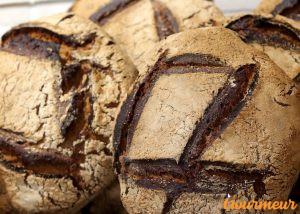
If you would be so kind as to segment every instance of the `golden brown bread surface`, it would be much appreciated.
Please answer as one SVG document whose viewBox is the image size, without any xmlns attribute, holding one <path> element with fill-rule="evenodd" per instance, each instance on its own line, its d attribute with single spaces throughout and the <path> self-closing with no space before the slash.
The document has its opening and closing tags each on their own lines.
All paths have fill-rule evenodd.
<svg viewBox="0 0 300 214">
<path fill-rule="evenodd" d="M 135 87 L 124 103 L 117 120 L 114 136 L 115 167 L 119 175 L 123 204 L 129 213 L 248 213 L 242 210 L 228 211 L 223 210 L 224 196 L 228 193 L 236 194 L 235 200 L 248 201 L 254 200 L 286 201 L 299 174 L 300 158 L 300 94 L 296 85 L 267 56 L 246 44 L 232 31 L 222 28 L 206 28 L 188 31 L 170 36 L 153 50 L 147 53 L 139 66 L 145 75 L 141 76 Z M 264 213 L 278 213 L 273 210 Z"/>
<path fill-rule="evenodd" d="M 0 52 L 0 63 L 1 67 L 0 78 L 0 97 L 1 101 L 0 110 L 0 199 L 0 212 L 35 213 L 68 213 L 76 211 L 86 204 L 97 194 L 101 193 L 116 179 L 112 167 L 112 150 L 111 137 L 115 119 L 120 103 L 137 75 L 135 68 L 110 37 L 105 34 L 99 27 L 92 22 L 70 14 L 62 14 L 18 26 L 14 28 L 3 36 Z"/>
<path fill-rule="evenodd" d="M 223 16 L 219 9 L 215 6 L 213 2 L 204 0 L 118 0 L 104 1 L 92 0 L 77 0 L 71 10 L 76 13 L 92 20 L 102 26 L 106 32 L 114 38 L 128 54 L 134 63 L 144 53 L 153 47 L 155 43 L 165 38 L 174 33 L 190 29 L 207 26 L 214 26 Z"/>
</svg>

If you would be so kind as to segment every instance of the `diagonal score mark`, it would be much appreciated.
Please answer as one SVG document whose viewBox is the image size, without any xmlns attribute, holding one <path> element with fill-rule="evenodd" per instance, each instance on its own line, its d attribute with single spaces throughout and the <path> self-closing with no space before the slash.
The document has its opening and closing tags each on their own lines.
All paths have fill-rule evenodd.
<svg viewBox="0 0 300 214">
<path fill-rule="evenodd" d="M 170 10 L 161 2 L 157 0 L 151 0 L 154 13 L 155 23 L 158 36 L 160 40 L 164 39 L 173 34 L 179 32 L 179 27 L 177 23 L 176 19 Z"/>
<path fill-rule="evenodd" d="M 300 1 L 298 0 L 284 0 L 279 4 L 277 5 L 271 13 L 273 14 L 271 15 L 277 15 L 279 14 L 284 16 L 295 20 L 298 21 L 300 20 Z"/>
<path fill-rule="evenodd" d="M 2 129 L 0 129 L 0 150 L 2 157 L 4 157 L 10 165 L 14 165 L 18 167 L 22 164 L 27 170 L 35 172 L 39 174 L 59 176 L 64 175 L 70 175 L 76 171 L 79 167 L 72 158 L 64 155 L 56 151 L 50 149 L 46 151 L 38 152 L 26 150 L 23 145 L 31 141 L 25 138 L 20 134 L 16 134 L 12 132 Z"/>
<path fill-rule="evenodd" d="M 111 18 L 119 12 L 125 9 L 131 5 L 140 1 L 141 0 L 112 0 L 112 1 L 103 7 L 100 7 L 94 14 L 90 16 L 90 20 L 99 24 L 99 25 L 103 25 Z"/>
<path fill-rule="evenodd" d="M 230 29 L 238 33 L 243 40 L 248 43 L 256 42 L 260 44 L 270 45 L 276 47 L 282 48 L 286 50 L 293 50 L 299 53 L 300 49 L 300 31 L 289 24 L 281 22 L 268 18 L 263 17 L 258 15 L 245 15 L 227 24 L 226 28 Z"/>
</svg>

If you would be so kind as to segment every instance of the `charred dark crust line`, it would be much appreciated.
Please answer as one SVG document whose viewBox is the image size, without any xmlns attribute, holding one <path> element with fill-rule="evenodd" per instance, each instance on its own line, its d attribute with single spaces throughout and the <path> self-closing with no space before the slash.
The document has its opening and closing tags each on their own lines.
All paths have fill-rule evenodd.
<svg viewBox="0 0 300 214">
<path fill-rule="evenodd" d="M 293 80 L 297 83 L 300 84 L 300 72 Z"/>
<path fill-rule="evenodd" d="M 69 93 L 68 92 L 85 86 L 83 82 L 83 79 L 84 75 L 88 75 L 90 73 L 94 70 L 96 70 L 100 72 L 108 74 L 108 72 L 111 72 L 109 67 L 103 67 L 102 65 L 98 64 L 95 63 L 88 60 L 82 60 L 79 62 L 75 62 L 77 63 L 71 64 L 63 65 L 61 73 L 62 75 L 62 82 L 61 86 L 63 93 L 64 94 Z"/>
<path fill-rule="evenodd" d="M 238 192 L 239 188 L 246 189 L 252 186 L 254 186 L 255 191 L 259 191 L 260 188 L 265 188 L 263 183 L 260 181 L 264 178 L 260 173 L 234 172 L 234 173 L 221 170 L 208 170 L 206 171 L 201 171 L 201 178 L 200 175 L 197 179 L 191 178 L 185 182 L 177 182 L 171 179 L 162 179 L 158 176 L 157 178 L 133 177 L 137 185 L 148 189 L 163 190 L 170 194 L 194 193 L 211 194 L 209 193 L 218 194 L 224 194 L 230 192 Z M 266 192 L 261 192 L 262 194 L 257 198 L 259 198 Z M 225 176 L 223 181 L 222 176 Z M 265 191 L 264 189 L 260 190 Z"/>
<path fill-rule="evenodd" d="M 273 173 L 269 171 L 262 171 L 254 169 L 250 171 L 243 165 L 218 162 L 202 161 L 198 161 L 196 166 L 192 169 L 179 165 L 173 160 L 131 160 L 125 161 L 123 174 L 125 174 L 138 181 L 143 180 L 144 187 L 150 188 L 155 184 L 156 188 L 170 192 L 178 191 L 178 193 L 185 192 L 198 192 L 205 193 L 201 187 L 206 186 L 205 191 L 208 193 L 215 192 L 223 188 L 227 188 L 223 191 L 228 191 L 228 189 L 232 189 L 236 184 L 241 185 L 245 183 L 254 184 L 255 191 L 258 193 L 258 197 L 260 197 L 265 193 L 264 186 L 262 179 L 267 176 L 273 175 Z M 181 188 L 181 186 L 193 187 L 189 189 Z M 147 181 L 151 185 L 147 187 Z M 167 184 L 162 186 L 161 183 Z M 179 189 L 183 189 L 180 192 Z"/>
<path fill-rule="evenodd" d="M 173 34 L 179 32 L 179 27 L 177 23 L 176 19 L 173 15 L 171 11 L 161 2 L 157 0 L 152 0 L 152 5 L 154 12 L 154 16 L 156 23 L 156 28 L 158 36 L 160 40 L 164 39 Z"/>
<path fill-rule="evenodd" d="M 273 15 L 277 15 L 279 14 L 281 15 L 297 21 L 300 21 L 300 1 L 298 0 L 283 0 L 282 3 L 278 4 L 274 9 L 272 12 Z"/>
<path fill-rule="evenodd" d="M 119 161 L 119 157 L 129 148 L 135 127 L 136 126 L 143 108 L 157 79 L 158 79 L 160 75 L 167 74 L 177 73 L 200 72 L 205 72 L 209 73 L 214 72 L 220 72 L 219 69 L 223 69 L 227 73 L 233 72 L 233 69 L 225 65 L 218 67 L 215 66 L 217 61 L 219 62 L 220 60 L 213 56 L 204 55 L 200 54 L 184 54 L 180 56 L 168 59 L 166 58 L 167 52 L 165 51 L 159 58 L 157 62 L 154 66 L 149 74 L 141 84 L 136 87 L 132 94 L 130 94 L 122 106 L 121 111 L 117 119 L 114 134 L 115 160 L 115 166 L 118 172 L 120 172 L 121 166 Z M 203 60 L 205 57 L 208 61 L 204 62 Z M 193 62 L 193 66 L 189 66 L 191 62 Z M 212 64 L 212 68 L 208 67 Z"/>
<path fill-rule="evenodd" d="M 291 191 L 289 197 L 290 199 L 298 203 L 300 203 L 300 177 L 298 174 L 298 178 Z"/>
<path fill-rule="evenodd" d="M 237 32 L 243 40 L 247 43 L 257 42 L 260 44 L 270 45 L 276 47 L 282 48 L 286 50 L 292 50 L 300 52 L 300 30 L 293 28 L 290 24 L 280 22 L 272 19 L 265 18 L 260 16 L 246 15 L 228 24 L 228 25 L 225 27 Z"/>
<path fill-rule="evenodd" d="M 207 54 L 193 54 L 187 53 L 179 56 L 171 57 L 171 58 L 166 60 L 166 62 L 168 65 L 184 66 L 188 64 L 188 65 L 193 66 L 207 66 L 214 67 L 226 66 L 224 62 L 223 62 L 219 59 L 211 55 Z"/>
<path fill-rule="evenodd" d="M 112 0 L 111 2 L 103 7 L 99 8 L 99 10 L 93 14 L 90 18 L 93 22 L 95 22 L 100 25 L 104 25 L 109 19 L 121 11 L 125 9 L 135 3 L 139 2 L 141 0 Z"/>
<path fill-rule="evenodd" d="M 56 151 L 50 150 L 40 152 L 36 152 L 27 150 L 21 145 L 31 141 L 27 140 L 21 136 L 16 135 L 1 129 L 0 132 L 0 151 L 3 156 L 7 156 L 11 165 L 19 166 L 23 166 L 30 171 L 34 171 L 39 174 L 59 176 L 60 175 L 70 175 L 76 171 L 80 166 L 75 164 L 73 159 L 60 153 Z"/>
<path fill-rule="evenodd" d="M 39 27 L 19 27 L 21 28 L 14 29 L 6 33 L 2 38 L 2 42 L 1 49 L 7 51 L 20 55 L 31 56 L 52 60 L 59 60 L 64 61 L 60 55 L 60 49 L 62 45 L 74 48 L 82 47 L 86 46 L 91 43 L 93 43 L 96 37 L 96 33 L 91 33 L 86 36 L 82 41 L 78 41 L 73 35 L 68 36 L 59 34 L 45 28 Z"/>
</svg>

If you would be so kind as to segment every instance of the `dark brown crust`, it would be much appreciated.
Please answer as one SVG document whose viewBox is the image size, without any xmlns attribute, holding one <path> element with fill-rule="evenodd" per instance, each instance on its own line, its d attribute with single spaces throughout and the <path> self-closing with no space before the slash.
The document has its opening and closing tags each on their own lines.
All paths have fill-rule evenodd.
<svg viewBox="0 0 300 214">
<path fill-rule="evenodd" d="M 298 0 L 283 0 L 281 3 L 276 6 L 272 12 L 273 15 L 278 15 L 278 14 L 289 18 L 298 21 L 300 21 L 300 1 Z"/>
<path fill-rule="evenodd" d="M 191 54 L 187 53 L 179 56 L 176 56 L 166 60 L 166 63 L 170 65 L 183 66 L 187 65 L 194 66 L 204 66 L 215 67 L 226 66 L 224 62 L 223 62 L 219 59 L 213 56 L 206 54 Z"/>
<path fill-rule="evenodd" d="M 111 2 L 103 7 L 99 8 L 99 10 L 93 14 L 90 18 L 92 21 L 101 25 L 105 24 L 109 19 L 119 12 L 125 9 L 131 5 L 138 2 L 140 0 L 112 0 Z"/>
<path fill-rule="evenodd" d="M 299 84 L 300 84 L 300 72 L 294 79 L 295 82 Z"/>
<path fill-rule="evenodd" d="M 137 185 L 150 189 L 158 189 L 166 191 L 167 195 L 167 201 L 165 204 L 163 213 L 167 213 L 170 209 L 175 199 L 183 192 L 216 193 L 222 193 L 235 192 L 242 187 L 246 189 L 253 186 L 258 198 L 262 197 L 266 190 L 263 179 L 273 173 L 248 169 L 254 166 L 241 166 L 220 162 L 206 162 L 200 160 L 201 155 L 206 147 L 219 137 L 223 130 L 231 123 L 241 110 L 251 95 L 255 88 L 258 77 L 257 66 L 252 64 L 243 66 L 239 69 L 235 71 L 227 66 L 218 59 L 210 55 L 192 54 L 186 54 L 168 59 L 166 59 L 166 51 L 161 56 L 150 73 L 141 84 L 138 85 L 134 91 L 125 102 L 118 117 L 114 137 L 115 159 L 115 166 L 119 174 L 126 179 L 133 179 Z M 211 105 L 206 110 L 204 116 L 198 123 L 193 135 L 189 141 L 181 158 L 179 163 L 169 159 L 161 160 L 131 160 L 126 157 L 126 153 L 129 149 L 136 125 L 147 100 L 154 85 L 159 76 L 164 74 L 198 72 L 214 72 L 215 68 L 221 69 L 230 76 L 228 81 L 215 98 Z M 232 87 L 232 80 L 236 86 Z"/>
<path fill-rule="evenodd" d="M 24 27 L 13 29 L 5 34 L 2 39 L 1 49 L 7 51 L 11 52 L 15 54 L 28 56 L 32 56 L 45 59 L 54 60 L 65 60 L 60 56 L 62 45 L 66 46 L 71 49 L 71 48 L 75 48 L 84 47 L 94 42 L 96 35 L 95 33 L 88 34 L 85 38 L 81 41 L 76 40 L 74 36 L 69 36 L 58 34 L 45 28 L 37 27 Z"/>
<path fill-rule="evenodd" d="M 152 0 L 152 4 L 154 12 L 154 17 L 155 17 L 157 33 L 160 40 L 164 39 L 173 34 L 179 32 L 179 28 L 175 18 L 170 10 L 161 2 L 157 0 Z"/>
<path fill-rule="evenodd" d="M 300 30 L 293 28 L 290 24 L 280 22 L 275 20 L 266 18 L 259 16 L 250 15 L 246 15 L 228 24 L 228 25 L 225 27 L 237 32 L 244 41 L 248 43 L 257 42 L 263 45 L 270 45 L 275 47 L 279 47 L 288 50 L 292 50 L 300 52 Z"/>
<path fill-rule="evenodd" d="M 2 50 L 11 52 L 16 54 L 56 61 L 61 64 L 61 74 L 62 78 L 61 91 L 58 91 L 59 94 L 73 93 L 73 98 L 70 104 L 71 106 L 66 113 L 66 116 L 61 127 L 61 133 L 65 140 L 58 146 L 74 151 L 70 157 L 64 155 L 56 151 L 40 149 L 31 151 L 33 145 L 43 143 L 44 139 L 35 143 L 23 137 L 23 133 L 15 133 L 11 131 L 0 129 L 0 160 L 2 164 L 14 171 L 48 178 L 57 177 L 65 177 L 71 179 L 75 187 L 79 189 L 88 189 L 80 174 L 80 164 L 85 162 L 85 156 L 83 153 L 85 140 L 90 139 L 98 140 L 107 144 L 109 139 L 93 132 L 91 125 L 94 116 L 93 107 L 93 98 L 86 85 L 90 78 L 83 78 L 84 74 L 88 77 L 90 73 L 94 71 L 101 72 L 111 75 L 111 71 L 109 67 L 104 67 L 101 65 L 93 63 L 88 60 L 84 60 L 77 62 L 71 56 L 72 51 L 82 48 L 90 48 L 96 38 L 96 33 L 90 33 L 83 39 L 79 41 L 72 36 L 61 35 L 44 28 L 34 27 L 23 27 L 13 30 L 4 35 L 2 39 Z M 105 155 L 112 155 L 110 152 L 104 149 Z M 79 140 L 81 141 L 74 146 L 73 142 Z M 52 52 L 47 52 L 50 47 Z"/>
<path fill-rule="evenodd" d="M 300 203 L 300 177 L 298 174 L 298 178 L 291 191 L 289 197 L 292 201 L 294 201 L 298 203 Z"/>
<path fill-rule="evenodd" d="M 79 165 L 70 157 L 64 155 L 56 151 L 52 150 L 41 151 L 39 152 L 35 151 L 35 152 L 25 149 L 24 144 L 31 141 L 19 135 L 13 133 L 4 129 L 0 129 L 0 153 L 2 161 L 4 160 L 8 163 L 14 168 L 26 168 L 27 171 L 36 173 L 41 175 L 50 176 L 68 176 L 72 174 L 79 169 Z"/>
</svg>

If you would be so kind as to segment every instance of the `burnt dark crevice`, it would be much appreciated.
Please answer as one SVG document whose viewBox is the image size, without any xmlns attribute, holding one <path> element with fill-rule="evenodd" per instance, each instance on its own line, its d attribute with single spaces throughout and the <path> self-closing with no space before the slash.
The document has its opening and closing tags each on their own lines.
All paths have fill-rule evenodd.
<svg viewBox="0 0 300 214">
<path fill-rule="evenodd" d="M 165 59 L 166 64 L 174 66 L 206 66 L 215 67 L 222 66 L 226 66 L 224 62 L 223 62 L 218 58 L 208 54 L 195 54 L 188 53 L 181 55 L 172 57 L 166 60 Z"/>
<path fill-rule="evenodd" d="M 175 180 L 170 179 L 166 180 L 159 177 L 155 178 L 151 177 L 149 178 L 145 177 L 141 177 L 129 175 L 135 182 L 139 186 L 149 189 L 162 190 L 172 194 L 192 193 L 213 194 L 225 194 L 229 192 L 236 192 L 241 189 L 246 190 L 252 186 L 253 186 L 259 199 L 265 192 L 265 186 L 261 179 L 265 178 L 261 174 L 257 173 L 237 172 L 230 172 L 219 170 L 215 170 L 213 171 L 200 171 L 197 179 L 193 178 L 189 178 L 187 182 L 178 182 Z M 223 181 L 222 176 L 226 177 Z"/>
<path fill-rule="evenodd" d="M 175 193 L 170 192 L 172 193 L 167 193 L 167 199 L 165 203 L 164 204 L 163 211 L 162 209 L 162 214 L 166 214 L 169 213 L 169 212 L 171 209 L 174 202 L 179 196 L 179 194 L 174 192 Z"/>
<path fill-rule="evenodd" d="M 283 0 L 281 3 L 276 6 L 272 12 L 273 15 L 278 15 L 278 14 L 289 18 L 298 21 L 300 21 L 300 1 L 298 0 Z"/>
<path fill-rule="evenodd" d="M 164 39 L 173 34 L 179 32 L 179 27 L 177 23 L 176 19 L 172 13 L 163 3 L 158 0 L 152 0 L 152 6 L 154 11 L 154 15 L 157 33 L 160 40 Z"/>
<path fill-rule="evenodd" d="M 0 133 L 0 153 L 3 161 L 15 168 L 25 169 L 30 172 L 39 174 L 47 176 L 65 176 L 72 175 L 79 167 L 74 161 L 71 157 L 66 156 L 56 151 L 49 149 L 41 151 L 32 151 L 25 149 L 23 145 L 27 140 L 21 136 L 16 135 L 11 133 L 7 133 L 1 130 Z M 23 140 L 22 144 L 19 143 L 20 139 L 24 139 Z"/>
<path fill-rule="evenodd" d="M 300 177 L 298 174 L 298 178 L 297 180 L 293 186 L 293 187 L 290 193 L 289 198 L 290 199 L 298 203 L 300 203 Z"/>
<path fill-rule="evenodd" d="M 299 83 L 300 85 L 300 72 L 293 80 L 297 83 Z"/>
<path fill-rule="evenodd" d="M 270 19 L 259 16 L 250 15 L 246 15 L 228 24 L 226 27 L 234 31 L 236 31 L 243 40 L 248 43 L 256 42 L 260 44 L 274 46 L 272 47 L 277 47 L 282 48 L 288 50 L 293 50 L 299 52 L 300 50 L 300 32 L 298 29 L 294 28 L 289 24 L 280 22 L 273 19 Z"/>
<path fill-rule="evenodd" d="M 124 167 L 122 172 L 133 177 L 137 177 L 140 179 L 159 179 L 180 184 L 188 182 L 190 183 L 204 181 L 209 181 L 212 179 L 221 182 L 231 184 L 238 183 L 242 183 L 246 180 L 253 180 L 267 176 L 273 175 L 273 173 L 269 171 L 258 170 L 254 169 L 248 168 L 244 165 L 238 164 L 233 164 L 225 162 L 215 161 L 217 162 L 207 161 L 198 161 L 193 170 L 182 165 L 176 163 L 176 161 L 167 159 L 163 160 L 128 160 L 128 159 L 124 161 Z"/>
<path fill-rule="evenodd" d="M 90 139 L 97 140 L 107 143 L 109 142 L 109 138 L 97 134 L 93 131 L 91 122 L 94 116 L 93 109 L 93 99 L 91 93 L 87 91 L 85 91 L 75 94 L 72 101 L 71 106 L 64 121 L 63 125 L 61 128 L 62 135 L 63 135 L 65 140 L 59 147 L 66 148 L 72 148 L 73 144 L 76 140 L 80 140 L 84 142 L 84 140 Z"/>
<path fill-rule="evenodd" d="M 62 81 L 61 86 L 63 93 L 64 94 L 65 94 L 73 90 L 80 90 L 86 86 L 87 81 L 83 83 L 83 78 L 86 74 L 88 76 L 89 74 L 93 72 L 93 70 L 98 71 L 100 71 L 104 73 L 107 73 L 107 69 L 100 65 L 92 62 L 88 60 L 82 60 L 79 62 L 75 62 L 77 63 L 64 65 L 61 72 L 62 76 Z"/>
<path fill-rule="evenodd" d="M 103 7 L 101 7 L 89 18 L 94 22 L 95 22 L 100 25 L 102 25 L 106 23 L 109 19 L 121 11 L 125 9 L 131 5 L 138 2 L 140 0 L 112 0 L 112 1 Z"/>
<path fill-rule="evenodd" d="M 64 60 L 61 54 L 62 50 L 61 49 L 62 47 L 72 49 L 86 46 L 89 44 L 93 43 L 96 37 L 95 33 L 88 34 L 85 38 L 80 41 L 76 39 L 73 35 L 65 35 L 59 34 L 45 28 L 39 27 L 20 27 L 12 30 L 3 35 L 2 40 L 1 49 L 7 51 L 17 54 L 21 55 L 32 56 L 52 60 Z"/>
</svg>

